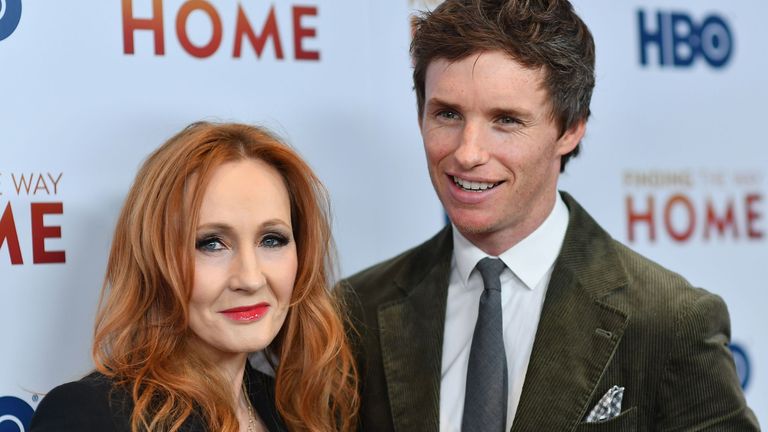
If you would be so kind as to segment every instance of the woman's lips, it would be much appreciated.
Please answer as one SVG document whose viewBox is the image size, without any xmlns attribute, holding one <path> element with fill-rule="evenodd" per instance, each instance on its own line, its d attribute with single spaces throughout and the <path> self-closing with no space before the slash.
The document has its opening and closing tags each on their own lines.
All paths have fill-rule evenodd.
<svg viewBox="0 0 768 432">
<path fill-rule="evenodd" d="M 233 308 L 221 311 L 220 313 L 232 320 L 240 322 L 250 322 L 258 320 L 264 316 L 268 311 L 271 306 L 267 303 L 259 303 L 259 304 L 240 307 Z"/>
</svg>

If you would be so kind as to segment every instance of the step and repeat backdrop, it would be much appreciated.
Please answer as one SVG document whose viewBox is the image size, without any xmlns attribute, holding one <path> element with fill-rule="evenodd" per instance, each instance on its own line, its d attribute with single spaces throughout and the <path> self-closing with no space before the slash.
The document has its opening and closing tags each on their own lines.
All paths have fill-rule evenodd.
<svg viewBox="0 0 768 432">
<path fill-rule="evenodd" d="M 197 120 L 234 121 L 261 124 L 277 132 L 310 162 L 327 186 L 332 199 L 340 275 L 347 275 L 425 240 L 446 222 L 428 177 L 418 129 L 408 53 L 411 13 L 440 3 L 427 0 L 360 1 L 356 0 L 109 0 L 94 2 L 0 0 L 0 431 L 24 431 L 42 395 L 56 385 L 89 372 L 92 327 L 111 236 L 120 205 L 140 163 L 149 152 L 186 125 Z M 747 398 L 763 424 L 768 423 L 768 345 L 760 330 L 767 326 L 768 143 L 765 137 L 768 57 L 765 53 L 767 4 L 760 1 L 669 0 L 657 1 L 575 0 L 575 6 L 592 30 L 597 44 L 597 83 L 583 152 L 562 177 L 561 188 L 572 193 L 614 237 L 727 300 L 732 319 L 732 349 Z"/>
</svg>

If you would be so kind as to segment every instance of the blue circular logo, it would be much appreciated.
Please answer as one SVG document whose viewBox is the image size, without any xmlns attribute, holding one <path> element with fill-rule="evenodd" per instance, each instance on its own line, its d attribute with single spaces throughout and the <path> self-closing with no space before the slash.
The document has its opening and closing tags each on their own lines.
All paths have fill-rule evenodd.
<svg viewBox="0 0 768 432">
<path fill-rule="evenodd" d="M 22 7 L 21 0 L 0 0 L 0 41 L 4 40 L 14 32 L 20 22 Z M 0 432 L 4 432 L 1 428 Z"/>
<path fill-rule="evenodd" d="M 741 383 L 741 387 L 746 390 L 750 382 L 751 368 L 749 358 L 745 349 L 740 344 L 732 343 L 729 347 L 732 352 L 737 372 Z"/>
<path fill-rule="evenodd" d="M 24 401 L 16 397 L 10 396 L 0 397 L 0 432 L 25 432 L 28 430 L 34 410 L 31 406 Z"/>
</svg>

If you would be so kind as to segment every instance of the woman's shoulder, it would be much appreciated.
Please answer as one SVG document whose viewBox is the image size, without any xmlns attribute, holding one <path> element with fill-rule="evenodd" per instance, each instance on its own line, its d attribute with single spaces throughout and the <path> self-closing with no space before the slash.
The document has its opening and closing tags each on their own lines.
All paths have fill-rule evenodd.
<svg viewBox="0 0 768 432">
<path fill-rule="evenodd" d="M 63 384 L 52 389 L 41 401 L 32 419 L 30 432 L 101 430 L 118 431 L 126 430 L 131 410 L 129 405 L 130 399 L 127 392 L 121 390 L 115 386 L 113 380 L 97 372 L 95 372 L 79 380 Z"/>
</svg>

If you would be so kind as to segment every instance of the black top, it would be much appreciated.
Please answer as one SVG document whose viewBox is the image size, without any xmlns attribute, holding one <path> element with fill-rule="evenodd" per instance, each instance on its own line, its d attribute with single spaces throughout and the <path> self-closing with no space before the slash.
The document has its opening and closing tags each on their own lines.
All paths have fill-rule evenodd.
<svg viewBox="0 0 768 432">
<path fill-rule="evenodd" d="M 32 419 L 30 432 L 82 432 L 87 431 L 110 432 L 130 432 L 130 421 L 133 405 L 129 390 L 121 387 L 114 387 L 111 379 L 98 372 L 94 372 L 80 380 L 64 384 L 53 389 L 41 401 Z M 245 374 L 246 386 L 250 400 L 255 410 L 270 432 L 282 432 L 287 430 L 277 411 L 274 398 L 275 388 L 274 378 L 255 370 L 248 365 Z M 186 420 L 181 430 L 185 432 L 207 432 L 200 418 L 193 415 Z"/>
</svg>

